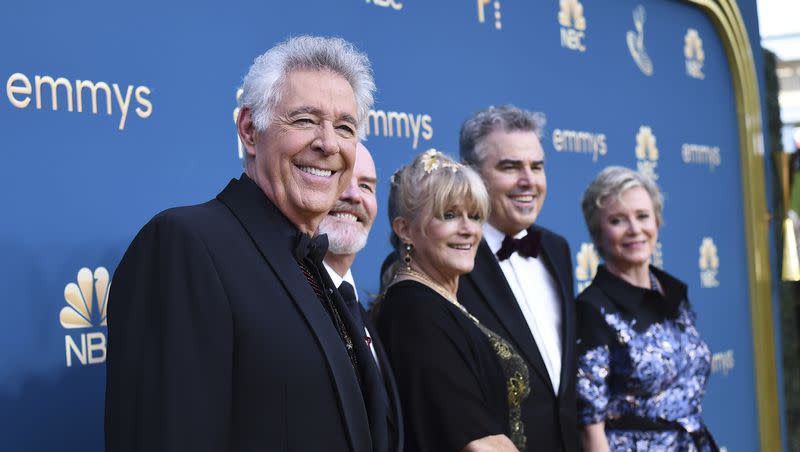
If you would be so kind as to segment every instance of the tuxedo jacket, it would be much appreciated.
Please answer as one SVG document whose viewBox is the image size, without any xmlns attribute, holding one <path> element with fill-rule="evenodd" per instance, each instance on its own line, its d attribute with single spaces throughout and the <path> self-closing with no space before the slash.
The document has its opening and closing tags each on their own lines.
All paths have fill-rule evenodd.
<svg viewBox="0 0 800 452">
<path fill-rule="evenodd" d="M 552 383 L 537 345 L 521 310 L 498 262 L 485 240 L 480 241 L 473 271 L 461 277 L 457 296 L 459 301 L 488 328 L 512 343 L 524 358 L 529 368 L 531 393 L 523 403 L 522 414 L 529 450 L 544 451 L 579 451 L 579 441 L 576 414 L 576 398 L 575 385 L 576 367 L 575 330 L 576 326 L 574 300 L 571 253 L 568 244 L 564 238 L 545 228 L 534 225 L 527 232 L 540 231 L 542 235 L 540 257 L 553 278 L 560 298 L 562 322 L 561 335 L 562 353 L 559 392 L 555 395 Z"/>
<path fill-rule="evenodd" d="M 132 451 L 163 452 L 282 451 L 393 451 L 401 446 L 389 443 L 392 413 L 384 398 L 362 396 L 361 385 L 367 387 L 381 378 L 371 359 L 359 381 L 339 332 L 295 260 L 294 249 L 299 232 L 246 175 L 232 181 L 215 199 L 200 205 L 170 209 L 155 216 L 136 236 L 115 272 L 110 293 L 105 426 L 107 452 Z M 345 306 L 323 269 L 320 276 L 335 304 Z M 356 329 L 346 307 L 339 311 L 350 332 Z M 360 347 L 361 359 L 370 350 Z"/>
</svg>

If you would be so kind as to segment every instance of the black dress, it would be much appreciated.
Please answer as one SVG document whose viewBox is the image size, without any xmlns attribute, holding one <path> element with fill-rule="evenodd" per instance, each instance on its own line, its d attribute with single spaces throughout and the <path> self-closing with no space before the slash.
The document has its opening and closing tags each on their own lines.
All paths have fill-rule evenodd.
<svg viewBox="0 0 800 452">
<path fill-rule="evenodd" d="M 377 326 L 394 371 L 404 413 L 407 451 L 459 451 L 473 440 L 492 435 L 505 434 L 522 450 L 526 450 L 524 428 L 521 419 L 521 402 L 528 394 L 528 370 L 524 362 L 511 345 L 484 327 L 477 324 L 465 313 L 434 290 L 414 280 L 404 280 L 390 286 L 381 302 Z"/>
<path fill-rule="evenodd" d="M 603 422 L 611 451 L 716 451 L 716 446 L 701 418 L 701 404 L 711 367 L 711 353 L 695 327 L 695 316 L 688 302 L 686 285 L 668 274 L 654 267 L 650 268 L 652 277 L 656 278 L 664 293 L 634 286 L 609 272 L 604 266 L 600 266 L 592 284 L 576 298 L 579 327 L 579 353 L 577 386 L 579 423 L 585 425 Z"/>
</svg>

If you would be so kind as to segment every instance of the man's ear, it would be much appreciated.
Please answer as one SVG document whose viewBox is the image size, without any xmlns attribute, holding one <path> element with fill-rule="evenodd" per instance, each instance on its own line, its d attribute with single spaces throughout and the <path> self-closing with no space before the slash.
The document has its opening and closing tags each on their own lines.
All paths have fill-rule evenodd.
<svg viewBox="0 0 800 452">
<path fill-rule="evenodd" d="M 392 228 L 395 233 L 401 241 L 403 243 L 411 243 L 410 235 L 410 224 L 405 218 L 397 217 L 392 220 Z"/>
<path fill-rule="evenodd" d="M 252 119 L 252 110 L 247 107 L 243 107 L 239 113 L 236 124 L 240 140 L 245 148 L 248 155 L 253 156 L 255 155 L 255 144 L 257 132 Z"/>
</svg>

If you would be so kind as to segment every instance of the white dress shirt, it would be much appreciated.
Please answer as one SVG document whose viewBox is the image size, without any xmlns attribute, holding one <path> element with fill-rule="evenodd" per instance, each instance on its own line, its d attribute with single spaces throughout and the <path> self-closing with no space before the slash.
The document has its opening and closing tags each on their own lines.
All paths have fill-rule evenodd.
<svg viewBox="0 0 800 452">
<path fill-rule="evenodd" d="M 329 275 L 332 281 L 337 288 L 345 281 L 349 283 L 353 287 L 357 302 L 358 300 L 358 292 L 357 287 L 354 282 L 352 274 L 350 269 L 348 269 L 347 273 L 342 277 L 331 267 L 323 260 L 323 264 Z M 380 364 L 374 347 L 372 343 L 372 336 L 365 324 L 364 329 L 366 338 L 375 362 L 380 370 Z"/>
<path fill-rule="evenodd" d="M 524 257 L 514 252 L 508 259 L 498 262 L 522 312 L 540 352 L 556 394 L 559 389 L 562 351 L 561 336 L 561 312 L 560 299 L 555 281 L 540 258 Z M 482 228 L 485 239 L 495 257 L 506 235 L 486 222 Z M 519 239 L 527 235 L 527 230 L 523 230 L 513 237 Z"/>
</svg>

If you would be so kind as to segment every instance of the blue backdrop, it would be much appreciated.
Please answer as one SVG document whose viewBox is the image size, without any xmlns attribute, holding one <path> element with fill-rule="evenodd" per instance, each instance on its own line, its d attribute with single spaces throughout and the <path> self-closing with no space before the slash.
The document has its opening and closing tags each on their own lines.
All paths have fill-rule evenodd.
<svg viewBox="0 0 800 452">
<path fill-rule="evenodd" d="M 238 85 L 254 57 L 285 37 L 304 33 L 342 36 L 370 55 L 379 89 L 366 143 L 378 164 L 380 213 L 369 242 L 353 268 L 363 294 L 377 292 L 377 268 L 389 250 L 389 227 L 385 212 L 388 176 L 417 153 L 433 147 L 456 156 L 460 124 L 473 111 L 507 102 L 542 113 L 547 120 L 542 139 L 547 158 L 548 196 L 539 222 L 567 236 L 574 252 L 577 291 L 591 278 L 596 262 L 578 205 L 583 189 L 601 168 L 614 163 L 653 172 L 667 198 L 657 263 L 688 283 L 702 334 L 714 352 L 714 369 L 704 406 L 707 423 L 727 450 L 758 450 L 758 432 L 742 202 L 736 108 L 728 63 L 720 39 L 706 15 L 681 1 L 656 0 L 601 2 L 596 0 L 498 1 L 308 0 L 304 2 L 140 2 L 123 6 L 91 1 L 76 5 L 53 1 L 5 4 L 0 19 L 0 120 L 3 163 L 0 167 L 0 190 L 5 212 L 0 227 L 0 267 L 5 321 L 0 331 L 0 436 L 6 451 L 102 450 L 105 345 L 103 268 L 112 273 L 133 235 L 156 212 L 172 206 L 202 202 L 214 196 L 242 167 L 233 119 Z M 755 25 L 755 1 L 741 5 L 752 38 Z"/>
</svg>

